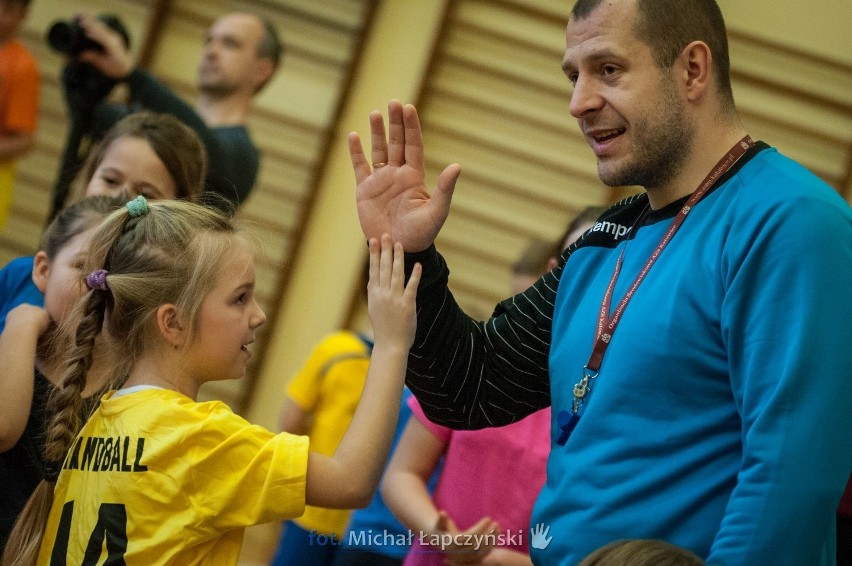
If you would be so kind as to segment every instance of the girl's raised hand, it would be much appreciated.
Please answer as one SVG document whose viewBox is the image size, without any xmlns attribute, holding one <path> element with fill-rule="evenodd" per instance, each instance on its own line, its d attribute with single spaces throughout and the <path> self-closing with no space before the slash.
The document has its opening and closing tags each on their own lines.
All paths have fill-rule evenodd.
<svg viewBox="0 0 852 566">
<path fill-rule="evenodd" d="M 369 241 L 370 258 L 368 292 L 368 311 L 372 325 L 376 344 L 397 342 L 399 346 L 407 350 L 412 346 L 416 329 L 416 294 L 421 275 L 421 264 L 415 264 L 408 283 L 405 283 L 403 246 L 399 243 L 393 244 L 389 235 L 384 233 L 380 242 L 374 238 Z"/>
</svg>

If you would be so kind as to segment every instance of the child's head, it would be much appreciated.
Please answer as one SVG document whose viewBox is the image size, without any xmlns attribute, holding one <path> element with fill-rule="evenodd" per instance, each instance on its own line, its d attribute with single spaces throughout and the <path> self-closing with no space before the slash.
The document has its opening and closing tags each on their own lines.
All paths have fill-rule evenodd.
<svg viewBox="0 0 852 566">
<path fill-rule="evenodd" d="M 560 253 L 566 249 L 596 223 L 597 219 L 607 210 L 607 206 L 588 206 L 575 216 L 571 220 L 559 240 L 560 249 Z"/>
<path fill-rule="evenodd" d="M 702 566 L 705 561 L 689 550 L 661 540 L 651 539 L 626 539 L 612 542 L 598 549 L 586 557 L 580 562 L 580 566 Z"/>
<path fill-rule="evenodd" d="M 149 199 L 173 199 L 178 198 L 195 202 L 199 200 L 203 188 L 206 171 L 206 151 L 198 135 L 172 115 L 155 113 L 147 111 L 130 114 L 115 124 L 88 156 L 75 182 L 74 194 L 87 196 L 100 195 L 123 196 L 126 200 L 142 195 Z"/>
<path fill-rule="evenodd" d="M 549 270 L 549 262 L 554 256 L 558 256 L 561 250 L 557 249 L 551 242 L 539 239 L 531 239 L 521 254 L 512 265 L 510 285 L 512 294 L 516 294 L 524 291 L 534 283 Z"/>
<path fill-rule="evenodd" d="M 89 346 L 79 329 L 89 328 L 96 334 L 106 327 L 112 342 L 121 345 L 121 359 L 135 360 L 159 347 L 174 348 L 189 352 L 217 330 L 216 325 L 207 325 L 205 317 L 216 316 L 216 312 L 206 310 L 207 297 L 225 288 L 234 296 L 219 297 L 226 310 L 237 304 L 236 312 L 249 309 L 250 321 L 227 320 L 228 326 L 219 330 L 242 341 L 229 351 L 220 353 L 246 353 L 244 346 L 253 340 L 254 330 L 266 320 L 253 298 L 254 266 L 249 242 L 238 230 L 232 219 L 211 208 L 182 201 L 156 201 L 139 203 L 138 199 L 127 206 L 138 205 L 147 210 L 137 216 L 125 209 L 114 212 L 104 221 L 90 239 L 84 273 L 105 270 L 103 289 L 91 289 L 79 305 L 78 351 L 72 357 L 88 353 Z M 234 368 L 218 367 L 217 372 Z"/>
<path fill-rule="evenodd" d="M 34 257 L 33 282 L 45 296 L 45 308 L 55 323 L 61 321 L 68 309 L 83 291 L 80 281 L 83 259 L 82 252 L 96 226 L 112 212 L 121 207 L 125 202 L 121 199 L 103 196 L 86 198 L 63 209 L 54 219 L 43 233 L 39 251 Z"/>
<path fill-rule="evenodd" d="M 28 13 L 29 0 L 0 0 L 0 44 L 15 37 Z"/>
</svg>

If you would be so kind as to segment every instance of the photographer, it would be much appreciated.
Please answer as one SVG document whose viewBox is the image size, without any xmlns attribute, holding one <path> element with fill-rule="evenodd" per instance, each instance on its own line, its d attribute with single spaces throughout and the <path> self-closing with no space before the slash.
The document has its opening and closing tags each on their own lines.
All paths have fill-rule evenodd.
<svg viewBox="0 0 852 566">
<path fill-rule="evenodd" d="M 252 141 L 246 125 L 247 114 L 254 96 L 271 78 L 280 60 L 281 45 L 272 26 L 257 16 L 245 13 L 230 13 L 219 18 L 208 31 L 202 58 L 198 70 L 198 98 L 194 108 L 152 76 L 135 66 L 124 38 L 117 30 L 91 15 L 80 15 L 75 20 L 87 39 L 102 47 L 83 50 L 70 64 L 89 65 L 110 83 L 125 82 L 130 90 L 130 102 L 125 105 L 110 104 L 105 99 L 108 89 L 87 97 L 98 102 L 90 109 L 85 102 L 74 101 L 75 97 L 65 81 L 73 123 L 82 121 L 87 135 L 94 141 L 115 122 L 126 114 L 141 109 L 171 113 L 196 131 L 207 149 L 209 166 L 206 191 L 221 194 L 235 209 L 243 202 L 253 188 L 259 166 L 259 151 Z M 58 185 L 55 196 L 54 213 L 60 209 L 64 199 L 63 188 Z"/>
</svg>

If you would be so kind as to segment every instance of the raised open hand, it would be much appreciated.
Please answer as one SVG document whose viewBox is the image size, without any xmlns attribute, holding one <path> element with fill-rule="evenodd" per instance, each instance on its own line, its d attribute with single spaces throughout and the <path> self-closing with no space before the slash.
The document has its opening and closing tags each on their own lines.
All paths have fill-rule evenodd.
<svg viewBox="0 0 852 566">
<path fill-rule="evenodd" d="M 407 253 L 422 251 L 432 244 L 448 215 L 452 193 L 460 171 L 458 164 L 452 164 L 445 168 L 438 179 L 436 188 L 431 197 L 425 186 L 424 155 L 420 125 L 416 109 L 411 105 L 404 105 L 393 99 L 388 105 L 389 136 L 385 132 L 383 118 L 380 112 L 370 113 L 371 141 L 371 160 L 366 158 L 359 135 L 355 132 L 348 134 L 349 149 L 356 181 L 356 203 L 361 226 L 366 238 L 380 238 L 383 233 L 388 233 L 393 241 L 401 243 Z"/>
</svg>

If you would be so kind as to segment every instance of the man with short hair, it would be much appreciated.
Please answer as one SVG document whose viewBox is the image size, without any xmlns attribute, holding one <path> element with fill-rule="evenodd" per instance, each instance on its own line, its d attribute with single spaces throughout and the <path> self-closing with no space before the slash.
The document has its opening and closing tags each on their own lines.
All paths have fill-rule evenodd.
<svg viewBox="0 0 852 566">
<path fill-rule="evenodd" d="M 97 139 L 113 124 L 136 108 L 172 113 L 198 132 L 208 151 L 208 189 L 224 197 L 236 208 L 248 197 L 254 186 L 259 168 L 260 154 L 252 140 L 246 122 L 254 96 L 271 80 L 280 62 L 283 49 L 274 26 L 264 18 L 247 12 L 233 12 L 221 16 L 208 28 L 197 72 L 198 95 L 194 106 L 190 106 L 170 89 L 146 72 L 135 66 L 131 55 L 120 34 L 95 17 L 83 15 L 77 19 L 87 36 L 104 47 L 104 51 L 86 50 L 78 57 L 78 61 L 92 66 L 109 79 L 125 82 L 129 88 L 131 100 L 129 105 L 99 104 L 86 121 L 92 138 Z M 59 188 L 54 209 L 60 209 L 65 196 Z"/>
<path fill-rule="evenodd" d="M 433 195 L 425 189 L 422 138 L 416 109 L 393 100 L 389 105 L 389 139 L 380 113 L 371 113 L 371 160 L 366 158 L 358 134 L 350 134 L 350 150 L 357 183 L 356 202 L 363 232 L 371 238 L 387 232 L 408 251 L 406 264 L 421 263 L 424 271 L 418 293 L 418 330 L 409 359 L 407 383 L 432 421 L 461 430 L 504 425 L 551 404 L 553 417 L 548 477 L 533 511 L 530 547 L 535 564 L 576 564 L 596 549 L 618 539 L 662 539 L 693 551 L 711 564 L 820 565 L 835 562 L 835 510 L 852 468 L 852 210 L 839 194 L 817 177 L 764 142 L 751 140 L 737 116 L 730 85 L 726 34 L 721 12 L 713 0 L 578 0 L 569 18 L 562 66 L 573 87 L 569 108 L 597 159 L 599 177 L 608 185 L 642 185 L 645 191 L 613 205 L 579 243 L 567 250 L 558 266 L 528 290 L 500 303 L 490 321 L 476 322 L 460 311 L 447 287 L 448 269 L 433 243 L 446 217 L 460 167 L 454 163 L 443 170 Z"/>
<path fill-rule="evenodd" d="M 28 13 L 29 0 L 0 0 L 0 229 L 4 228 L 12 202 L 16 162 L 34 146 L 39 106 L 40 78 L 37 62 L 31 53 L 17 37 L 21 27 Z"/>
<path fill-rule="evenodd" d="M 197 74 L 198 97 L 195 104 L 196 111 L 215 135 L 226 158 L 225 164 L 227 178 L 243 184 L 237 187 L 237 199 L 240 203 L 247 197 L 256 180 L 260 155 L 250 136 L 246 123 L 253 98 L 270 80 L 279 64 L 282 48 L 275 29 L 269 21 L 248 13 L 235 12 L 219 17 L 208 30 Z"/>
</svg>

